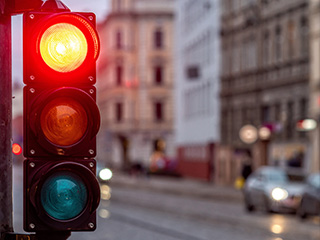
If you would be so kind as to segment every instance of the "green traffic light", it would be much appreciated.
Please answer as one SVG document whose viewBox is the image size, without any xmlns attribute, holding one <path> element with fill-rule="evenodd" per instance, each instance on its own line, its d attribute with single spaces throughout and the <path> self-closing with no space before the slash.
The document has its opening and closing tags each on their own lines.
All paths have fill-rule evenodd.
<svg viewBox="0 0 320 240">
<path fill-rule="evenodd" d="M 41 189 L 41 203 L 44 209 L 50 217 L 60 220 L 68 220 L 76 217 L 83 211 L 87 204 L 87 190 L 86 186 L 81 178 L 77 175 L 71 172 L 61 171 L 53 174 L 45 181 Z"/>
</svg>

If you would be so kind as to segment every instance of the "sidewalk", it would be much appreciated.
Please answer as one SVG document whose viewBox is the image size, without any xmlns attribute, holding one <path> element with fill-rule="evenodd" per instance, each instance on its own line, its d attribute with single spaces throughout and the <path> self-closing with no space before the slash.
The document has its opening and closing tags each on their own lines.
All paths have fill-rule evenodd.
<svg viewBox="0 0 320 240">
<path fill-rule="evenodd" d="M 152 191 L 164 192 L 165 193 L 204 199 L 220 201 L 237 202 L 242 202 L 242 192 L 230 186 L 224 186 L 216 185 L 211 182 L 205 182 L 197 180 L 190 179 L 151 175 L 149 178 L 141 176 L 139 177 L 131 176 L 121 172 L 114 172 L 113 178 L 111 179 L 110 186 L 121 187 L 125 188 L 146 189 Z"/>
</svg>

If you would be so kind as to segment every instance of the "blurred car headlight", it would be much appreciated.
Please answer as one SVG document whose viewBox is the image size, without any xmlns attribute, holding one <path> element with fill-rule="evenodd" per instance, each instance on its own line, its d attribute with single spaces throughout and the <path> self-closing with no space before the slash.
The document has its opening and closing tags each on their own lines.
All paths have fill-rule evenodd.
<svg viewBox="0 0 320 240">
<path fill-rule="evenodd" d="M 111 179 L 112 177 L 112 171 L 110 169 L 106 168 L 102 169 L 99 173 L 99 178 L 102 180 L 107 181 Z"/>
<path fill-rule="evenodd" d="M 287 198 L 288 197 L 288 193 L 285 189 L 277 187 L 278 188 L 274 188 L 271 193 L 272 198 L 277 201 L 283 200 Z"/>
</svg>

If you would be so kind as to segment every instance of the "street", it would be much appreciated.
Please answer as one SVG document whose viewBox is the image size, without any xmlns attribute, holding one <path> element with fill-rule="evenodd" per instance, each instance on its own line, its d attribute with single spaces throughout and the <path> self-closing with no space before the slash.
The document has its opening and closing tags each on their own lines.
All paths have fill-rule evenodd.
<svg viewBox="0 0 320 240">
<path fill-rule="evenodd" d="M 229 200 L 197 198 L 179 194 L 157 191 L 150 189 L 136 188 L 132 185 L 124 186 L 111 183 L 110 187 L 102 186 L 102 198 L 97 213 L 98 226 L 96 232 L 86 232 L 72 233 L 70 240 L 98 240 L 102 239 L 113 240 L 142 240 L 151 239 L 172 240 L 176 239 L 187 240 L 210 240 L 214 239 L 227 240 L 233 239 L 240 240 L 308 240 L 315 240 L 320 238 L 319 218 L 311 218 L 302 222 L 294 215 L 268 214 L 257 212 L 251 214 L 245 213 L 242 203 Z M 22 170 L 20 166 L 14 166 L 14 232 L 23 232 L 22 227 Z M 147 178 L 140 181 L 149 181 Z"/>
</svg>

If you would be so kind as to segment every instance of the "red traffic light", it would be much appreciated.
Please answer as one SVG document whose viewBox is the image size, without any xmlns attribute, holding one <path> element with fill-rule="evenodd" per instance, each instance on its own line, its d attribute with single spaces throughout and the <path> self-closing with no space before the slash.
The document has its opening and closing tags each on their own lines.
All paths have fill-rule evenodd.
<svg viewBox="0 0 320 240">
<path fill-rule="evenodd" d="M 49 67 L 58 72 L 71 72 L 80 67 L 83 63 L 88 53 L 88 45 L 85 37 L 81 30 L 75 26 L 71 24 L 67 23 L 58 23 L 51 26 L 42 34 L 40 42 L 40 54 L 43 60 Z"/>
<path fill-rule="evenodd" d="M 88 13 L 53 13 L 31 12 L 24 15 L 24 82 L 27 84 L 33 83 L 42 84 L 59 84 L 84 83 L 88 82 L 92 84 L 95 80 L 96 75 L 95 70 L 96 62 L 99 52 L 99 40 L 98 35 L 95 29 L 95 18 L 94 14 Z"/>
<path fill-rule="evenodd" d="M 22 152 L 22 148 L 19 144 L 15 143 L 12 145 L 12 153 L 16 155 L 20 155 Z"/>
</svg>

